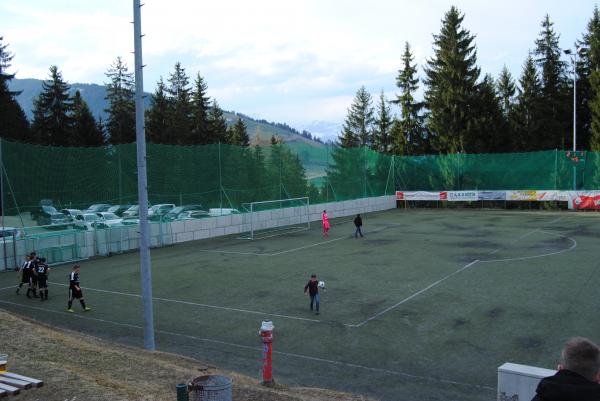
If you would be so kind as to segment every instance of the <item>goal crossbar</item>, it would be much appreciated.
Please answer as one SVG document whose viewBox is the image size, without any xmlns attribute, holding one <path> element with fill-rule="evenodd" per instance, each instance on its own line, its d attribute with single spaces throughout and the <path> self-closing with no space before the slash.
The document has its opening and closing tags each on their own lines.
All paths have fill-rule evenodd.
<svg viewBox="0 0 600 401">
<path fill-rule="evenodd" d="M 292 198 L 244 203 L 242 207 L 245 211 L 244 225 L 248 227 L 239 238 L 242 239 L 251 239 L 266 238 L 310 229 L 310 215 L 309 211 L 310 201 L 308 197 L 300 197 L 296 198 Z"/>
</svg>

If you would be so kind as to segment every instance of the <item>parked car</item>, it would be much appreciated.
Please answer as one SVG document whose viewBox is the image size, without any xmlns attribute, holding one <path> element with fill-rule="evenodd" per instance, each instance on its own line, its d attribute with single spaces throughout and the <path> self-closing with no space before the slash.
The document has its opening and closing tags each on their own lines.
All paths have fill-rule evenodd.
<svg viewBox="0 0 600 401">
<path fill-rule="evenodd" d="M 73 221 L 64 214 L 60 212 L 54 212 L 47 215 L 40 215 L 37 220 L 37 224 L 41 226 L 56 226 L 53 228 L 65 228 Z"/>
<path fill-rule="evenodd" d="M 78 228 L 85 229 L 90 229 L 94 228 L 94 223 L 101 221 L 101 217 L 94 213 L 81 213 L 83 214 L 77 216 L 74 222 L 76 227 Z"/>
<path fill-rule="evenodd" d="M 33 220 L 39 220 L 39 218 L 43 216 L 46 220 L 49 219 L 50 215 L 57 212 L 56 208 L 52 206 L 46 205 L 41 205 L 37 207 L 36 207 L 30 212 L 32 221 Z M 38 224 L 39 226 L 39 221 Z"/>
<path fill-rule="evenodd" d="M 149 219 L 154 221 L 159 220 L 166 214 L 170 211 L 175 208 L 175 204 L 156 204 L 158 205 L 153 205 L 148 211 L 148 217 Z"/>
<path fill-rule="evenodd" d="M 61 209 L 63 210 L 59 211 L 69 218 L 70 221 L 74 221 L 78 218 L 76 217 L 79 216 L 83 214 L 81 210 L 77 209 Z"/>
<path fill-rule="evenodd" d="M 178 214 L 177 217 L 178 220 L 184 220 L 199 219 L 209 217 L 209 213 L 203 210 L 188 210 L 190 211 L 185 211 Z"/>
<path fill-rule="evenodd" d="M 124 219 L 135 218 L 139 217 L 139 205 L 131 205 L 127 210 L 123 212 L 122 216 Z"/>
<path fill-rule="evenodd" d="M 92 225 L 96 228 L 105 228 L 122 225 L 123 219 L 118 217 L 116 214 L 109 212 L 99 212 L 95 214 L 101 218 Z"/>
<path fill-rule="evenodd" d="M 186 205 L 176 207 L 172 209 L 163 216 L 163 220 L 169 221 L 174 220 L 179 218 L 178 216 L 184 212 L 191 211 L 197 211 L 204 212 L 207 216 L 209 212 L 206 212 L 200 204 L 192 204 Z"/>
<path fill-rule="evenodd" d="M 239 210 L 231 208 L 210 208 L 209 211 L 209 215 L 212 217 L 228 215 L 235 214 L 240 214 Z"/>
<path fill-rule="evenodd" d="M 133 205 L 129 204 L 120 204 L 118 205 L 114 205 L 110 207 L 107 211 L 115 214 L 120 217 L 122 217 L 125 211 L 126 211 Z"/>
<path fill-rule="evenodd" d="M 112 206 L 109 204 L 92 204 L 92 205 L 82 212 L 87 213 L 92 213 L 105 212 Z"/>
</svg>

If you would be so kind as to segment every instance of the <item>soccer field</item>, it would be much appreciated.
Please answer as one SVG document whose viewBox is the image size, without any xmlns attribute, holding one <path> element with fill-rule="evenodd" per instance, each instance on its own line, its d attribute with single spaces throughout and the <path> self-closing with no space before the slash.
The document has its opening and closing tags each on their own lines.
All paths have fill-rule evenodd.
<svg viewBox="0 0 600 401">
<path fill-rule="evenodd" d="M 329 238 L 322 238 L 319 223 L 310 230 L 250 242 L 230 237 L 198 241 L 151 250 L 157 349 L 194 357 L 228 369 L 259 377 L 262 346 L 257 333 L 262 319 L 274 321 L 274 377 L 285 384 L 324 387 L 365 394 L 386 400 L 490 400 L 496 398 L 497 367 L 506 361 L 554 368 L 564 341 L 575 334 L 600 342 L 598 249 L 600 214 L 587 213 L 484 210 L 396 210 L 363 215 L 365 238 L 354 239 L 352 218 L 333 219 Z M 45 302 L 14 294 L 15 273 L 0 274 L 0 307 L 57 326 L 78 330 L 118 342 L 143 346 L 143 328 L 138 253 L 132 253 L 83 262 L 80 276 L 86 301 L 94 310 L 84 313 L 76 302 L 74 314 L 65 312 L 69 266 L 54 267 L 50 276 L 50 300 Z M 312 272 L 328 285 L 321 293 L 321 315 L 311 313 L 303 288 Z"/>
</svg>

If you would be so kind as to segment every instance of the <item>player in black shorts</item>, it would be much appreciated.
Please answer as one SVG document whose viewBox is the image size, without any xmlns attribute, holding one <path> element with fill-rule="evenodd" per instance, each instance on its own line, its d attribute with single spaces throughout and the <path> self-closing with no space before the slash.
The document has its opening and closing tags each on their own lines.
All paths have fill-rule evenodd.
<svg viewBox="0 0 600 401">
<path fill-rule="evenodd" d="M 79 299 L 84 311 L 90 311 L 91 309 L 86 306 L 85 301 L 83 297 L 79 279 L 80 266 L 78 265 L 73 266 L 73 270 L 70 274 L 69 285 L 69 295 L 68 306 L 67 311 L 73 313 L 72 304 L 74 299 Z"/>
<path fill-rule="evenodd" d="M 31 265 L 31 288 L 33 293 L 33 297 L 37 298 L 38 278 L 37 266 L 39 262 L 39 258 L 37 256 L 36 252 L 32 252 L 30 253 Z"/>
<path fill-rule="evenodd" d="M 46 258 L 40 258 L 36 268 L 37 270 L 37 276 L 40 300 L 48 299 L 48 291 L 47 282 L 50 269 L 46 262 Z"/>
<path fill-rule="evenodd" d="M 21 288 L 22 288 L 23 284 L 27 284 L 28 287 L 27 292 L 27 297 L 30 298 L 32 297 L 30 295 L 32 287 L 31 276 L 32 276 L 31 271 L 32 266 L 29 254 L 26 259 L 19 269 L 19 273 L 21 276 L 21 281 L 16 289 L 16 293 L 19 294 Z"/>
</svg>

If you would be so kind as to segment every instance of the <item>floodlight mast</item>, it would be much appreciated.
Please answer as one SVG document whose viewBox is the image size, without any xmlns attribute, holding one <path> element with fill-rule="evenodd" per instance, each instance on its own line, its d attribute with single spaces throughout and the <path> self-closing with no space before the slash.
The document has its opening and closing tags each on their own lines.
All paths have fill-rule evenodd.
<svg viewBox="0 0 600 401">
<path fill-rule="evenodd" d="M 564 50 L 564 53 L 571 56 L 571 60 L 573 65 L 573 152 L 576 152 L 576 89 L 577 73 L 576 69 L 577 63 L 577 55 L 580 49 L 575 44 L 574 50 L 568 49 Z M 577 190 L 576 171 L 576 167 L 574 164 L 573 169 L 573 190 Z"/>
<path fill-rule="evenodd" d="M 137 161 L 140 233 L 140 263 L 142 296 L 144 315 L 144 347 L 149 350 L 155 350 L 153 314 L 152 289 L 150 246 L 148 215 L 147 177 L 146 160 L 146 147 L 144 121 L 143 86 L 143 74 L 141 32 L 141 7 L 140 0 L 133 0 L 134 26 L 135 83 L 135 110 Z"/>
</svg>

